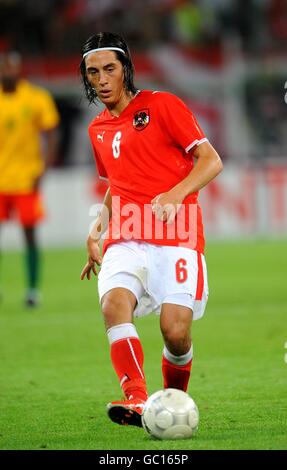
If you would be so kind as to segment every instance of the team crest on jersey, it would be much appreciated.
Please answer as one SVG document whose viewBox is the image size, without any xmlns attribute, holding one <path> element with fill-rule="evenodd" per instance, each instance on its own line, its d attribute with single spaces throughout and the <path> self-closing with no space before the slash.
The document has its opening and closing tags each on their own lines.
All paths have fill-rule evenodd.
<svg viewBox="0 0 287 470">
<path fill-rule="evenodd" d="M 133 125 L 135 129 L 140 131 L 146 128 L 150 121 L 149 110 L 147 109 L 143 109 L 138 111 L 134 114 L 133 123 Z"/>
</svg>

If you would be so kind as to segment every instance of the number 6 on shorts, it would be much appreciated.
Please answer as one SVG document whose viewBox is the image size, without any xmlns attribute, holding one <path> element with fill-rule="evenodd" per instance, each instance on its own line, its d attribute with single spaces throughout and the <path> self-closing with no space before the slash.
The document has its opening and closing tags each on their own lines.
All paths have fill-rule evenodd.
<svg viewBox="0 0 287 470">
<path fill-rule="evenodd" d="M 175 265 L 176 269 L 176 279 L 178 283 L 182 283 L 186 281 L 188 276 L 188 273 L 186 268 L 185 267 L 187 264 L 186 260 L 182 258 L 180 258 L 176 263 Z"/>
</svg>

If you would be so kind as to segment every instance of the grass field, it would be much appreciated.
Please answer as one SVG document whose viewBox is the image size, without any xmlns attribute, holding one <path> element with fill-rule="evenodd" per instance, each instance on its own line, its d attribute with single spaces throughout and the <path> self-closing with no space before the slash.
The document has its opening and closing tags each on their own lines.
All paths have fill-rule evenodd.
<svg viewBox="0 0 287 470">
<path fill-rule="evenodd" d="M 107 419 L 105 408 L 107 402 L 121 397 L 121 392 L 109 359 L 109 349 L 98 304 L 96 281 L 79 281 L 79 274 L 85 259 L 85 250 L 51 250 L 43 252 L 43 305 L 35 311 L 22 308 L 23 282 L 22 255 L 14 252 L 4 253 L 2 259 L 2 286 L 3 298 L 0 307 L 0 449 L 166 449 L 170 450 L 207 449 L 287 449 L 287 365 L 285 361 L 287 334 L 287 242 L 209 243 L 206 255 L 209 271 L 210 298 L 205 317 L 194 324 L 193 333 L 195 359 L 189 391 L 200 409 L 200 427 L 195 437 L 186 441 L 152 441 L 142 429 L 118 426 Z M 162 341 L 160 336 L 157 317 L 149 316 L 136 322 L 145 352 L 145 368 L 150 394 L 162 387 L 161 370 Z"/>
</svg>

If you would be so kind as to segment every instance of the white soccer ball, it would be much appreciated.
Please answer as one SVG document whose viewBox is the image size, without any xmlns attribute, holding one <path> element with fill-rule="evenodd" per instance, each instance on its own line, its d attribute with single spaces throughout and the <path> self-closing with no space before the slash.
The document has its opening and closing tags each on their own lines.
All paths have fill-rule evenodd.
<svg viewBox="0 0 287 470">
<path fill-rule="evenodd" d="M 199 420 L 199 414 L 197 406 L 192 398 L 186 393 L 180 390 L 168 388 L 156 392 L 149 397 L 145 404 L 142 419 L 143 427 L 147 433 L 156 438 L 161 439 L 184 439 L 189 438 L 197 431 Z"/>
</svg>

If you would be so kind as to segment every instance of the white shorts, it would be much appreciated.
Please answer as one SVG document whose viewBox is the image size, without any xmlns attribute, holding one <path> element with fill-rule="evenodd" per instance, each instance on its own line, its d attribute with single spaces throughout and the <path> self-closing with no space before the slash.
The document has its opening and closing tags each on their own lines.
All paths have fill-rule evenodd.
<svg viewBox="0 0 287 470">
<path fill-rule="evenodd" d="M 193 312 L 193 320 L 199 319 L 203 316 L 208 297 L 207 271 L 204 256 L 196 251 L 182 247 L 163 246 L 151 244 L 144 242 L 128 241 L 113 244 L 109 246 L 104 256 L 98 279 L 98 285 L 100 301 L 106 293 L 112 289 L 121 287 L 130 290 L 135 296 L 137 300 L 137 305 L 134 312 L 134 316 L 143 316 L 153 312 L 159 314 L 162 304 L 171 303 L 189 307 Z"/>
</svg>

